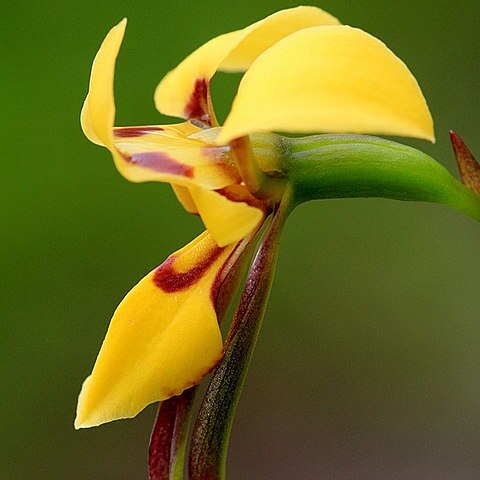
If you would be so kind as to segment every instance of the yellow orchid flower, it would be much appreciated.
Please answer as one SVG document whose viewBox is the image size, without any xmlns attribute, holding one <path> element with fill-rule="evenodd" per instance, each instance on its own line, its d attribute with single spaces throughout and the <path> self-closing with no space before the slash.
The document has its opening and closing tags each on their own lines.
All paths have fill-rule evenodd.
<svg viewBox="0 0 480 480">
<path fill-rule="evenodd" d="M 222 339 L 218 324 L 217 310 L 222 284 L 265 219 L 278 203 L 287 181 L 277 164 L 282 146 L 267 137 L 266 155 L 256 146 L 261 132 L 375 133 L 433 139 L 433 124 L 426 102 L 416 81 L 405 65 L 379 40 L 358 29 L 341 25 L 337 19 L 316 7 L 299 7 L 278 12 L 243 29 L 218 36 L 197 49 L 161 81 L 155 92 L 155 104 L 161 113 L 186 119 L 182 124 L 115 128 L 114 77 L 115 64 L 126 26 L 125 19 L 108 33 L 93 63 L 89 90 L 81 115 L 82 128 L 88 139 L 109 149 L 119 172 L 132 182 L 157 181 L 171 183 L 180 202 L 190 212 L 199 214 L 208 230 L 170 257 L 138 283 L 117 308 L 92 372 L 83 385 L 77 408 L 76 428 L 90 427 L 121 418 L 133 417 L 149 404 L 169 398 L 200 382 L 222 357 Z M 209 90 L 210 81 L 217 70 L 245 72 L 224 127 L 219 127 L 214 113 Z"/>
</svg>

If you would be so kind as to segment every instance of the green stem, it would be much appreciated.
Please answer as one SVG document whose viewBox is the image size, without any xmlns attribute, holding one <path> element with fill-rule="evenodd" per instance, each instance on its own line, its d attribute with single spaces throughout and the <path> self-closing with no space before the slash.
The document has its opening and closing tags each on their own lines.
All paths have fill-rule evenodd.
<svg viewBox="0 0 480 480">
<path fill-rule="evenodd" d="M 251 266 L 224 348 L 224 357 L 214 372 L 197 417 L 193 432 L 189 463 L 189 480 L 220 480 L 225 478 L 226 455 L 235 411 L 253 353 L 264 315 L 273 280 L 278 252 L 280 234 L 285 221 L 292 207 L 290 190 L 286 190 L 282 201 L 260 243 Z"/>
<path fill-rule="evenodd" d="M 296 204 L 315 199 L 365 197 L 380 197 L 408 201 L 422 201 L 447 205 L 480 222 L 480 196 L 455 179 L 445 168 L 428 155 L 413 148 L 387 140 L 369 136 L 351 135 L 317 135 L 303 138 L 283 138 L 283 170 L 293 187 Z"/>
</svg>

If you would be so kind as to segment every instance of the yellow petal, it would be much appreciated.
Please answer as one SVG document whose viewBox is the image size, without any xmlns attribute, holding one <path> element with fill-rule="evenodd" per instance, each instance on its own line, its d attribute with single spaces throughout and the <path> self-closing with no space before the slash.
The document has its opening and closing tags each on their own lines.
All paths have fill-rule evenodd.
<svg viewBox="0 0 480 480">
<path fill-rule="evenodd" d="M 211 189 L 217 189 L 239 181 L 239 176 L 233 161 L 229 158 L 228 148 L 209 144 L 195 136 L 199 129 L 190 125 L 189 121 L 179 125 L 115 128 L 114 156 L 118 170 L 129 180 L 134 182 L 155 181 L 167 182 L 185 186 L 196 185 Z M 189 132 L 193 132 L 190 136 L 186 136 Z"/>
<path fill-rule="evenodd" d="M 114 127 L 115 110 L 114 93 L 114 83 L 115 63 L 123 38 L 126 26 L 125 19 L 107 34 L 93 62 L 89 90 L 82 110 L 81 119 L 83 131 L 92 142 L 107 147 L 112 154 L 116 167 L 123 176 L 132 182 L 158 181 L 188 185 L 200 185 L 206 188 L 220 188 L 238 181 L 238 174 L 232 163 L 229 167 L 225 149 L 211 145 L 199 139 L 187 137 L 198 133 L 201 129 L 190 122 L 166 126 Z"/>
<path fill-rule="evenodd" d="M 83 105 L 81 112 L 81 123 L 82 129 L 85 135 L 91 142 L 104 147 L 104 142 L 101 141 L 96 134 L 93 128 L 92 123 L 90 116 L 88 101 L 87 102 L 88 96 Z"/>
<path fill-rule="evenodd" d="M 288 9 L 277 12 L 243 30 L 244 34 L 243 38 L 221 63 L 219 69 L 220 71 L 241 72 L 246 71 L 256 59 L 261 54 L 282 39 L 297 31 L 314 26 L 338 25 L 340 23 L 338 19 L 317 7 L 309 6 L 301 6 L 294 8 Z"/>
<path fill-rule="evenodd" d="M 113 83 L 116 59 L 124 36 L 127 20 L 123 19 L 119 24 L 111 29 L 104 40 L 93 62 L 90 80 L 89 91 L 85 100 L 81 116 L 81 122 L 84 133 L 92 142 L 105 145 L 108 148 L 112 148 L 113 144 L 112 128 L 114 124 L 115 114 L 114 89 Z"/>
<path fill-rule="evenodd" d="M 395 56 L 382 42 L 361 30 L 345 26 L 311 27 L 295 33 L 277 43 L 255 61 L 242 79 L 230 113 L 218 138 L 218 143 L 225 143 L 237 137 L 257 131 L 319 132 L 344 133 L 372 133 L 415 137 L 434 140 L 433 122 L 425 100 L 416 80 L 402 61 Z"/>
<path fill-rule="evenodd" d="M 222 353 L 222 341 L 214 306 L 215 294 L 218 287 L 218 275 L 234 250 L 235 244 L 225 248 L 218 247 L 209 233 L 205 232 L 191 243 L 168 258 L 163 264 L 148 275 L 127 295 L 115 312 L 92 373 L 84 383 L 79 399 L 75 427 L 82 428 L 94 426 L 117 419 L 133 417 L 150 403 L 166 399 L 199 382 L 217 363 Z"/>
<path fill-rule="evenodd" d="M 183 186 L 177 185 L 172 184 L 172 188 L 178 200 L 187 212 L 194 214 L 198 214 L 198 210 L 188 188 Z"/>
<path fill-rule="evenodd" d="M 219 246 L 224 246 L 240 240 L 258 229 L 265 217 L 265 213 L 260 202 L 250 195 L 245 186 L 241 185 L 233 185 L 224 189 L 216 191 L 211 191 L 195 187 L 190 188 L 189 190 L 204 224 Z"/>
<path fill-rule="evenodd" d="M 155 93 L 155 104 L 160 112 L 168 115 L 186 118 L 197 118 L 205 121 L 212 112 L 209 109 L 209 84 L 210 80 L 219 68 L 228 71 L 241 71 L 245 69 L 263 52 L 284 37 L 298 30 L 317 25 L 329 25 L 338 24 L 338 20 L 327 13 L 315 7 L 306 7 L 302 6 L 278 12 L 241 30 L 228 33 L 212 39 L 195 51 L 165 77 L 158 86 Z"/>
</svg>

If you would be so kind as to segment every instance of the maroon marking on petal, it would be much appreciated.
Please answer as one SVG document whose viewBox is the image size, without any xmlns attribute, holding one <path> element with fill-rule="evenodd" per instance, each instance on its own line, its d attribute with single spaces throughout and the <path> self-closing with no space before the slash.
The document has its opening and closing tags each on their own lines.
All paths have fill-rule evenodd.
<svg viewBox="0 0 480 480">
<path fill-rule="evenodd" d="M 217 259 L 224 249 L 220 247 L 216 246 L 199 262 L 190 269 L 185 272 L 176 272 L 173 265 L 175 259 L 175 255 L 170 256 L 166 261 L 155 270 L 153 281 L 156 286 L 166 292 L 171 293 L 183 290 L 189 287 L 200 280 L 207 270 Z"/>
<path fill-rule="evenodd" d="M 218 314 L 218 299 L 220 290 L 225 281 L 229 275 L 230 271 L 234 268 L 242 252 L 246 248 L 246 243 L 244 240 L 238 242 L 233 250 L 217 272 L 216 276 L 211 288 L 210 296 L 211 300 L 214 305 Z"/>
<path fill-rule="evenodd" d="M 148 127 L 119 127 L 114 129 L 114 136 L 120 138 L 132 138 L 141 136 L 165 130 L 161 127 L 150 126 Z"/>
<path fill-rule="evenodd" d="M 268 205 L 264 202 L 257 199 L 248 193 L 239 186 L 232 185 L 224 188 L 215 190 L 215 192 L 223 196 L 229 200 L 235 202 L 241 202 L 245 203 L 250 206 L 257 208 L 266 212 L 269 210 Z"/>
<path fill-rule="evenodd" d="M 226 188 L 221 188 L 223 189 L 219 189 L 215 190 L 215 192 L 223 196 L 229 200 L 235 202 L 243 202 L 247 203 L 247 200 L 240 197 L 230 190 Z"/>
<path fill-rule="evenodd" d="M 192 178 L 194 175 L 194 168 L 183 164 L 170 157 L 166 153 L 160 152 L 142 152 L 129 155 L 122 154 L 123 156 L 129 163 L 153 170 L 157 172 Z"/>
<path fill-rule="evenodd" d="M 189 119 L 197 119 L 210 125 L 209 110 L 208 105 L 209 83 L 204 79 L 197 79 L 194 84 L 194 88 L 190 96 L 190 99 L 185 108 L 185 116 Z"/>
</svg>

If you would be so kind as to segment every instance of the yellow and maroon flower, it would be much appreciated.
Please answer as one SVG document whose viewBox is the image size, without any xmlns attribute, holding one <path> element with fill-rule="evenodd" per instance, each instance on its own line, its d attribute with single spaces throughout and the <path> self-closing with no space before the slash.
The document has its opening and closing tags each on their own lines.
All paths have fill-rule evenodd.
<svg viewBox="0 0 480 480">
<path fill-rule="evenodd" d="M 161 113 L 186 119 L 182 124 L 115 128 L 114 77 L 115 64 L 126 26 L 125 19 L 108 33 L 93 63 L 89 91 L 81 115 L 83 129 L 88 139 L 109 149 L 119 172 L 132 182 L 157 181 L 170 183 L 180 201 L 188 211 L 200 214 L 207 231 L 170 257 L 138 283 L 117 308 L 92 372 L 83 385 L 77 409 L 76 428 L 89 427 L 116 419 L 134 416 L 150 403 L 168 398 L 199 382 L 215 366 L 222 356 L 222 340 L 217 317 L 218 294 L 224 281 L 267 216 L 279 201 L 288 182 L 281 169 L 282 146 L 271 136 L 263 150 L 249 144 L 262 132 L 286 131 L 291 132 L 375 133 L 433 139 L 433 124 L 426 102 L 416 81 L 405 65 L 381 41 L 358 29 L 341 25 L 336 18 L 315 7 L 300 7 L 279 12 L 243 29 L 216 37 L 196 50 L 162 80 L 155 93 L 155 103 Z M 217 70 L 245 72 L 229 114 L 222 128 L 218 125 L 210 98 L 210 81 Z"/>
</svg>

